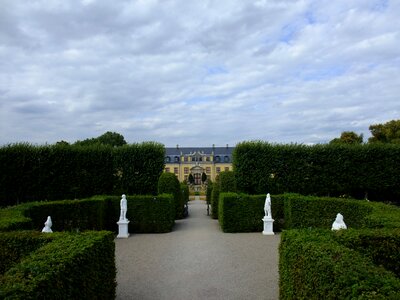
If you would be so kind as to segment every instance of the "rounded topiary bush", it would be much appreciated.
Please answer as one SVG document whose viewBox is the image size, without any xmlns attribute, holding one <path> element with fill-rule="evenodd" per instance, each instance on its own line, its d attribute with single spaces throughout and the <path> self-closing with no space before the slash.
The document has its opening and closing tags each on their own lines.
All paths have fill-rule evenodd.
<svg viewBox="0 0 400 300">
<path fill-rule="evenodd" d="M 175 206 L 175 219 L 179 219 L 183 218 L 184 206 L 184 198 L 181 194 L 180 184 L 178 178 L 172 173 L 162 173 L 158 181 L 158 194 L 164 194 L 162 193 L 171 194 L 174 196 Z"/>
</svg>

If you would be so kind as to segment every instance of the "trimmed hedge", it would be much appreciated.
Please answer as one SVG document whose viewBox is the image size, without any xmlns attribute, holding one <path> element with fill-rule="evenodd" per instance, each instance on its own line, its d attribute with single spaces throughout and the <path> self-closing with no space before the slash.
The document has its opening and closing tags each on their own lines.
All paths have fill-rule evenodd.
<svg viewBox="0 0 400 300">
<path fill-rule="evenodd" d="M 333 237 L 341 244 L 347 247 L 355 250 L 369 257 L 373 261 L 375 265 L 382 266 L 386 269 L 391 271 L 396 274 L 397 277 L 400 278 L 400 228 L 395 229 L 365 229 L 357 230 L 351 229 L 338 231 Z"/>
<path fill-rule="evenodd" d="M 53 240 L 53 235 L 42 234 L 41 232 L 23 231 L 19 231 L 17 232 L 4 232 L 0 233 L 0 275 L 4 274 L 4 273 L 14 265 L 18 263 L 22 258 L 30 254 L 30 253 Z"/>
<path fill-rule="evenodd" d="M 285 227 L 286 229 L 313 228 L 323 228 L 330 229 L 336 217 L 337 213 L 341 213 L 344 217 L 344 221 L 349 228 L 358 228 L 365 227 L 367 222 L 366 217 L 372 212 L 372 208 L 367 205 L 367 202 L 363 202 L 362 200 L 354 200 L 335 198 L 304 196 L 296 194 L 284 194 L 284 205 Z"/>
<path fill-rule="evenodd" d="M 115 252 L 114 235 L 109 232 L 101 231 L 99 232 L 86 232 L 82 234 L 73 234 L 61 233 L 55 234 L 54 240 L 39 248 L 10 269 L 0 279 L 0 299 L 115 299 L 116 281 Z"/>
<path fill-rule="evenodd" d="M 128 229 L 130 233 L 162 233 L 169 232 L 172 230 L 175 220 L 175 202 L 173 196 L 170 194 L 164 194 L 156 196 L 144 195 L 127 196 L 127 200 L 128 210 L 126 216 L 129 221 Z M 118 232 L 118 225 L 115 223 L 118 221 L 120 214 L 120 197 L 116 196 L 97 196 L 92 199 L 103 199 L 105 202 L 106 213 L 105 214 L 105 228 L 114 232 Z"/>
<path fill-rule="evenodd" d="M 328 230 L 301 230 L 289 230 L 282 233 L 279 249 L 280 257 L 279 265 L 280 281 L 280 299 L 400 299 L 400 281 L 393 273 L 386 270 L 382 267 L 375 266 L 371 260 L 367 257 L 336 242 L 334 238 L 335 233 Z"/>
<path fill-rule="evenodd" d="M 220 183 L 219 176 L 218 174 L 215 178 L 215 181 L 212 188 L 211 195 L 211 217 L 214 219 L 218 219 L 218 205 L 220 190 Z"/>
<path fill-rule="evenodd" d="M 219 205 L 218 203 L 219 199 L 219 194 L 222 193 L 233 192 L 233 193 L 237 192 L 236 182 L 235 175 L 233 171 L 223 171 L 218 174 L 215 179 L 215 183 L 213 185 L 213 189 L 211 193 L 211 203 L 212 211 L 211 215 L 213 219 L 218 219 L 219 217 L 219 211 L 218 213 Z"/>
<path fill-rule="evenodd" d="M 184 198 L 183 198 L 179 181 L 175 174 L 164 172 L 166 173 L 162 173 L 158 180 L 158 194 L 172 194 L 174 198 L 175 202 L 175 219 L 182 219 L 184 214 Z"/>
<path fill-rule="evenodd" d="M 206 199 L 207 204 L 211 204 L 211 200 L 213 188 L 213 184 L 214 185 L 212 181 L 210 180 L 212 179 L 208 179 L 207 182 Z"/>
<path fill-rule="evenodd" d="M 52 229 L 56 231 L 110 230 L 115 232 L 119 231 L 117 223 L 120 213 L 120 196 L 96 196 L 89 199 L 26 203 L 21 205 L 0 210 L 0 231 L 5 231 L 31 229 L 41 230 L 48 216 L 52 217 L 53 224 Z M 133 196 L 127 196 L 128 204 L 128 209 L 127 216 L 130 221 L 129 226 L 130 233 L 139 232 L 167 232 L 171 231 L 174 224 L 175 208 L 174 200 L 171 195 L 145 196 L 135 195 Z"/>
<path fill-rule="evenodd" d="M 233 154 L 233 161 L 238 191 L 250 194 L 260 194 L 268 191 L 272 194 L 281 194 L 287 192 L 298 193 L 306 195 L 331 196 L 349 195 L 354 198 L 364 198 L 367 193 L 369 200 L 400 202 L 400 167 L 400 145 L 389 144 L 381 145 L 374 144 L 360 145 L 320 145 L 310 146 L 293 144 L 289 145 L 275 145 L 260 141 L 258 142 L 241 142 L 235 148 Z"/>
<path fill-rule="evenodd" d="M 98 194 L 122 194 L 122 190 L 125 194 L 157 194 L 157 180 L 164 167 L 164 147 L 157 143 L 143 143 L 114 148 L 102 145 L 84 146 L 56 145 L 36 146 L 25 144 L 17 144 L 0 147 L 0 200 L 0 206 L 16 205 L 21 203 L 42 200 L 53 200 L 83 198 Z"/>
<path fill-rule="evenodd" d="M 231 193 L 221 193 L 219 197 L 219 222 L 221 229 L 225 232 L 259 232 L 263 231 L 263 227 L 264 207 L 266 195 L 251 195 Z M 282 227 L 283 219 L 283 199 L 282 195 L 271 195 L 271 205 L 272 215 L 275 220 L 273 226 L 275 232 L 280 231 Z"/>
</svg>

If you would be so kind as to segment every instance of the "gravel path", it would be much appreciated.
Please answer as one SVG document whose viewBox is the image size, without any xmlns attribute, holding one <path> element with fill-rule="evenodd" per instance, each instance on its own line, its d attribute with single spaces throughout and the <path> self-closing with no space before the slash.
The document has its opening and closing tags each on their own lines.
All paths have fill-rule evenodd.
<svg viewBox="0 0 400 300">
<path fill-rule="evenodd" d="M 217 220 L 213 220 L 207 215 L 205 201 L 196 200 L 189 202 L 189 217 L 183 220 L 177 220 L 172 233 L 162 234 L 133 234 L 127 239 L 116 239 L 117 289 L 117 299 L 212 299 L 278 299 L 278 255 L 279 235 L 271 236 L 264 236 L 260 233 L 239 233 L 233 234 L 223 233 L 220 229 Z"/>
</svg>

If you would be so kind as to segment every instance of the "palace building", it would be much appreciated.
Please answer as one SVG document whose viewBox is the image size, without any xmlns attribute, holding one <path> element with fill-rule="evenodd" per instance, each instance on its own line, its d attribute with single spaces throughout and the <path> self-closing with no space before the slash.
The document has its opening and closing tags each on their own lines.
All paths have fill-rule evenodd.
<svg viewBox="0 0 400 300">
<path fill-rule="evenodd" d="M 232 171 L 232 154 L 234 147 L 229 147 L 227 144 L 226 147 L 215 147 L 214 145 L 211 147 L 180 147 L 178 145 L 174 148 L 170 148 L 166 147 L 165 167 L 164 171 L 174 173 L 178 178 L 180 182 L 186 180 L 187 182 L 190 174 L 194 177 L 195 185 L 201 185 L 202 174 L 205 173 L 208 179 L 214 181 L 216 176 L 223 171 Z"/>
</svg>

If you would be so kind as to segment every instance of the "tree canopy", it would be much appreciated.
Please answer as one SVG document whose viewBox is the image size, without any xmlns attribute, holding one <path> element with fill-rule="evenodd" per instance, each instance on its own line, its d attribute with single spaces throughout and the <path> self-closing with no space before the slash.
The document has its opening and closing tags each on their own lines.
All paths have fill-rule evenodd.
<svg viewBox="0 0 400 300">
<path fill-rule="evenodd" d="M 122 135 L 118 133 L 109 131 L 98 137 L 94 138 L 89 138 L 82 141 L 78 141 L 74 143 L 75 145 L 86 146 L 98 144 L 114 146 L 114 147 L 118 146 L 122 146 L 126 144 L 128 144 L 127 143 Z"/>
<path fill-rule="evenodd" d="M 333 144 L 346 144 L 351 145 L 362 144 L 363 142 L 363 134 L 358 135 L 358 134 L 352 131 L 345 131 L 343 132 L 342 132 L 340 137 L 339 138 L 335 138 L 328 143 Z"/>
<path fill-rule="evenodd" d="M 369 138 L 369 143 L 393 143 L 400 144 L 400 120 L 392 120 L 383 124 L 374 124 L 369 126 L 369 130 L 371 131 L 372 137 Z"/>
</svg>

